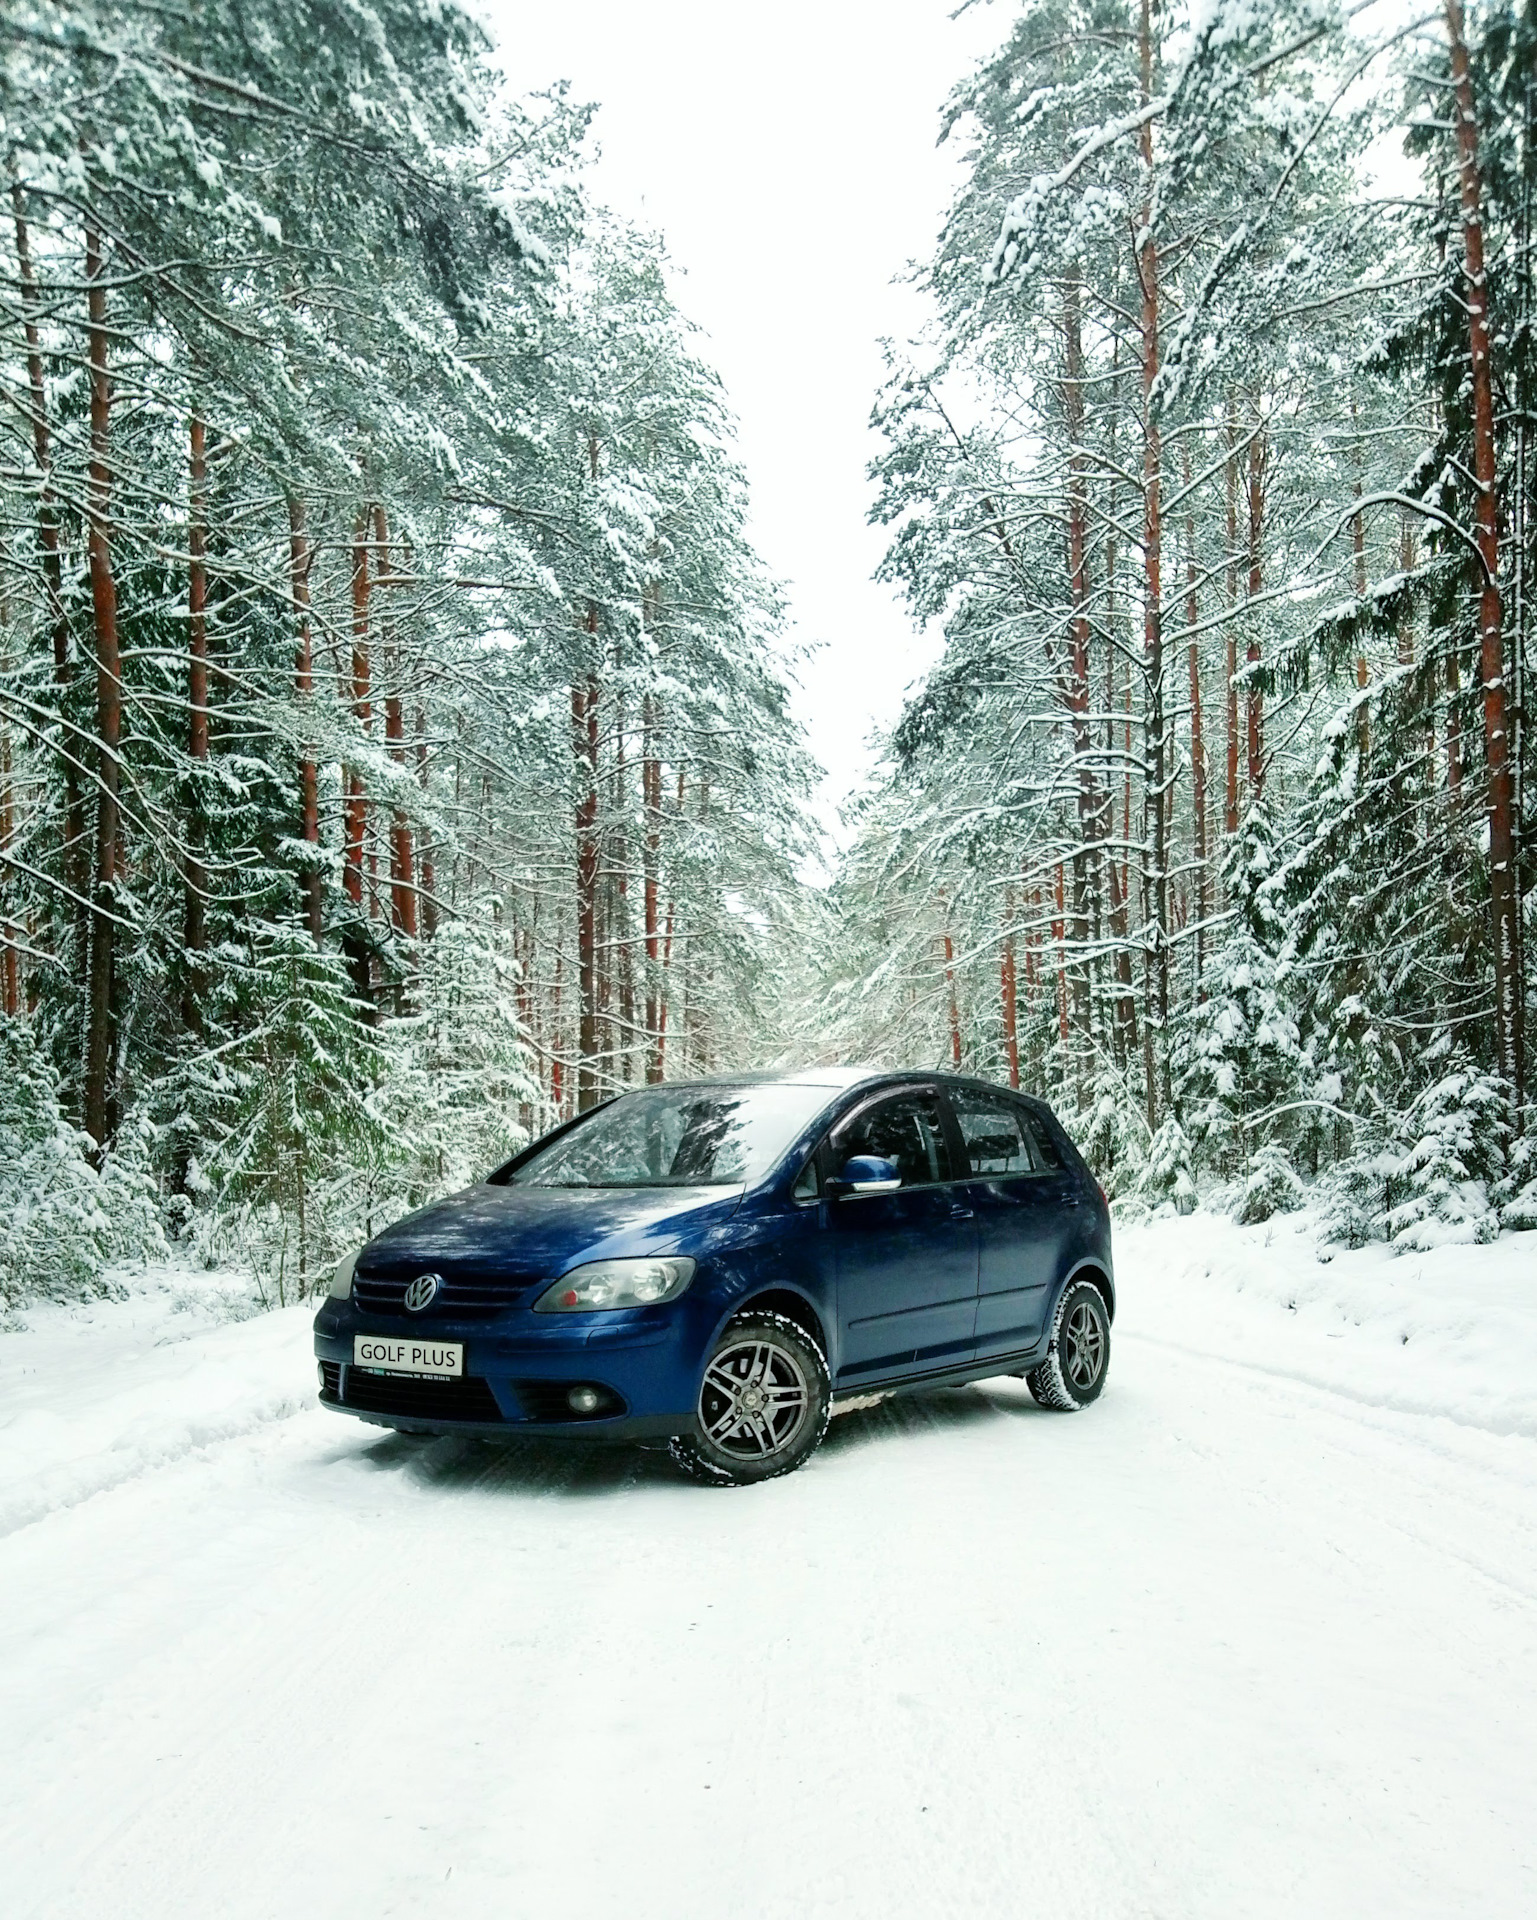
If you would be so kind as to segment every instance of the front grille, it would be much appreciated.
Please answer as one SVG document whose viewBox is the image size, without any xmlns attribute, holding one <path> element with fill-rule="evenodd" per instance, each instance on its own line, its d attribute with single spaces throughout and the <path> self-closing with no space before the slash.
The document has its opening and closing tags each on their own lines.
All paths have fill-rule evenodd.
<svg viewBox="0 0 1537 1920">
<path fill-rule="evenodd" d="M 442 1284 L 426 1315 L 450 1314 L 462 1318 L 486 1318 L 520 1303 L 543 1276 L 505 1273 L 480 1275 L 444 1274 Z M 395 1316 L 404 1312 L 404 1294 L 409 1284 L 426 1268 L 414 1268 L 408 1272 L 384 1275 L 360 1274 L 354 1278 L 353 1301 L 362 1312 Z"/>
<path fill-rule="evenodd" d="M 322 1361 L 320 1365 L 322 1378 L 321 1389 L 322 1398 L 333 1401 L 340 1401 L 340 1362 Z"/>
<path fill-rule="evenodd" d="M 406 1376 L 371 1373 L 349 1365 L 346 1374 L 343 1405 L 362 1411 L 434 1420 L 488 1423 L 501 1421 L 503 1416 L 485 1379 L 474 1375 L 448 1379 L 423 1379 Z"/>
<path fill-rule="evenodd" d="M 514 1380 L 512 1384 L 524 1417 L 530 1421 L 540 1423 L 571 1422 L 611 1418 L 625 1412 L 625 1402 L 611 1389 L 594 1382 L 541 1380 Z M 568 1395 L 576 1387 L 589 1387 L 600 1395 L 598 1407 L 583 1414 L 571 1408 Z"/>
</svg>

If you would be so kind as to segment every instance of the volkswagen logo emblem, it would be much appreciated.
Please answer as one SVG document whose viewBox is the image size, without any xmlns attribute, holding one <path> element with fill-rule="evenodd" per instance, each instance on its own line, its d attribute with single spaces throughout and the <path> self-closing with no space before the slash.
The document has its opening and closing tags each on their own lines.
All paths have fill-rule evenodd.
<svg viewBox="0 0 1537 1920">
<path fill-rule="evenodd" d="M 408 1285 L 404 1293 L 403 1304 L 408 1311 L 419 1313 L 429 1307 L 437 1296 L 442 1285 L 441 1276 L 435 1273 L 426 1273 L 419 1276 Z"/>
</svg>

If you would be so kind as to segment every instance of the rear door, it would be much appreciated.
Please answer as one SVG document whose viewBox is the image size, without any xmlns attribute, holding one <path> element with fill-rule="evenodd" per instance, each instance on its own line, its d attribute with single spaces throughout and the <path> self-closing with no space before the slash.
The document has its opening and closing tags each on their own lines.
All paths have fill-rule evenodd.
<svg viewBox="0 0 1537 1920">
<path fill-rule="evenodd" d="M 1068 1173 L 1048 1132 L 1022 1103 L 999 1091 L 950 1088 L 947 1093 L 966 1158 L 967 1183 L 964 1191 L 977 1219 L 979 1247 L 979 1280 L 975 1333 L 977 1358 L 1025 1350 L 1040 1337 L 1050 1292 L 1069 1252 L 1080 1201 L 1076 1180 Z"/>
<path fill-rule="evenodd" d="M 835 1251 L 842 1360 L 837 1379 L 841 1386 L 899 1371 L 937 1368 L 966 1360 L 973 1348 L 977 1298 L 978 1248 L 976 1222 L 964 1186 L 955 1184 L 949 1136 L 937 1091 L 920 1086 L 883 1098 L 841 1124 L 828 1143 L 828 1168 L 833 1174 L 852 1155 L 874 1155 L 893 1161 L 904 1183 L 898 1193 L 833 1200 L 828 1209 Z"/>
</svg>

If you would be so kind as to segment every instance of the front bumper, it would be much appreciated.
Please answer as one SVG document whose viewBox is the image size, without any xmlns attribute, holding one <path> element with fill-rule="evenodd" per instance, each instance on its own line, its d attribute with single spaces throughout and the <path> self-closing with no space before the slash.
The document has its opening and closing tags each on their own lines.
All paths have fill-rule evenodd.
<svg viewBox="0 0 1537 1920">
<path fill-rule="evenodd" d="M 375 1374 L 354 1382 L 352 1360 L 356 1336 L 420 1337 L 427 1329 L 421 1320 L 363 1313 L 349 1301 L 325 1301 L 314 1321 L 314 1351 L 326 1375 L 320 1404 L 374 1424 L 401 1430 L 509 1439 L 530 1437 L 621 1442 L 664 1438 L 692 1430 L 699 1373 L 713 1328 L 713 1316 L 686 1298 L 668 1306 L 589 1316 L 539 1316 L 515 1310 L 492 1320 L 432 1317 L 431 1339 L 462 1344 L 465 1353 L 462 1386 L 436 1381 L 387 1393 L 377 1383 L 410 1378 Z M 565 1389 L 582 1383 L 598 1386 L 611 1398 L 607 1410 L 589 1417 L 561 1416 Z"/>
<path fill-rule="evenodd" d="M 381 1413 L 348 1406 L 321 1394 L 321 1406 L 374 1425 L 400 1432 L 498 1440 L 536 1440 L 571 1441 L 588 1445 L 634 1444 L 666 1440 L 693 1428 L 692 1416 L 621 1417 L 566 1423 L 521 1421 L 470 1422 Z"/>
</svg>

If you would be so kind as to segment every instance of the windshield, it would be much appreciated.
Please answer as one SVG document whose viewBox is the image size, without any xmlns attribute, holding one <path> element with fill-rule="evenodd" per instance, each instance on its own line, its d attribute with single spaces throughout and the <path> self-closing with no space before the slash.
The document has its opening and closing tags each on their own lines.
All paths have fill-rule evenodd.
<svg viewBox="0 0 1537 1920">
<path fill-rule="evenodd" d="M 623 1096 L 596 1112 L 510 1174 L 512 1183 L 557 1187 L 644 1187 L 751 1184 L 763 1177 L 835 1092 L 829 1087 L 773 1084 L 735 1087 L 699 1086 L 656 1087 Z"/>
</svg>

